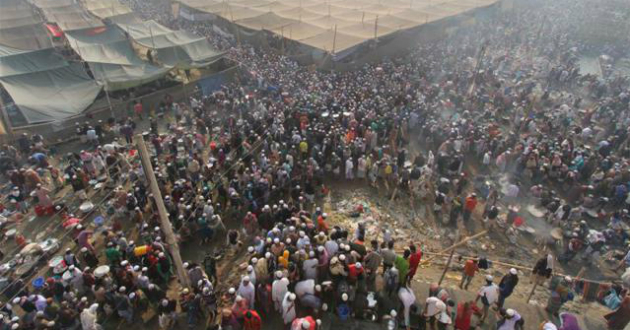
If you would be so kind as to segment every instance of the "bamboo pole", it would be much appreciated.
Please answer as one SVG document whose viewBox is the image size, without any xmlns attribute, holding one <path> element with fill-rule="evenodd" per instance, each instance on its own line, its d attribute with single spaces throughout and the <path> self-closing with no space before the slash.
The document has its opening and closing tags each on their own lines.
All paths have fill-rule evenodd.
<svg viewBox="0 0 630 330">
<path fill-rule="evenodd" d="M 337 26 L 335 23 L 334 30 L 333 41 L 332 50 L 332 54 L 336 53 L 335 52 L 336 44 L 337 30 Z"/>
<path fill-rule="evenodd" d="M 537 280 L 532 288 L 532 289 L 529 294 L 526 300 L 526 303 L 530 303 L 529 302 L 535 291 L 538 285 L 538 281 Z"/>
<path fill-rule="evenodd" d="M 174 263 L 180 283 L 181 287 L 190 287 L 189 279 L 186 270 L 184 269 L 178 243 L 172 228 L 163 200 L 151 163 L 149 154 L 142 135 L 136 134 L 134 138 L 145 174 L 146 178 L 149 180 L 151 193 L 152 193 L 157 206 L 160 222 L 160 227 L 165 235 L 166 241 Z"/>
<path fill-rule="evenodd" d="M 447 262 L 445 266 L 442 274 L 439 281 L 438 280 L 438 285 L 442 285 L 441 284 L 444 279 L 452 261 L 455 250 L 456 249 L 452 249 Z"/>
<path fill-rule="evenodd" d="M 478 233 L 472 236 L 468 237 L 453 245 L 449 247 L 438 252 L 438 254 L 442 254 L 458 247 L 465 244 L 469 241 L 475 239 L 484 235 L 488 233 L 488 229 Z M 435 259 L 435 257 L 431 258 L 430 258 L 425 262 L 427 262 L 431 261 Z"/>
</svg>

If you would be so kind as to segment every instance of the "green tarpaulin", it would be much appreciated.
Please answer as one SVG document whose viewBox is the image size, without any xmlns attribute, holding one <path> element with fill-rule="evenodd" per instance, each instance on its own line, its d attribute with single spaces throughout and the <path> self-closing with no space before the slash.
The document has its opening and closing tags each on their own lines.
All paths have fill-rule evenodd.
<svg viewBox="0 0 630 330">
<path fill-rule="evenodd" d="M 119 27 L 128 33 L 131 38 L 139 44 L 147 48 L 157 50 L 157 59 L 164 65 L 170 67 L 176 67 L 184 69 L 203 67 L 213 63 L 222 57 L 223 53 L 213 48 L 205 38 L 198 37 L 191 33 L 181 30 L 173 31 L 154 21 L 137 22 L 136 20 L 128 23 L 118 22 Z"/>
<path fill-rule="evenodd" d="M 102 89 L 96 82 L 87 75 L 82 65 L 78 63 L 55 69 L 0 78 L 0 82 L 9 94 L 24 116 L 29 124 L 50 121 L 62 120 L 71 116 L 79 114 L 92 104 Z"/>
<path fill-rule="evenodd" d="M 0 46 L 0 77 L 7 77 L 38 72 L 64 67 L 68 65 L 64 59 L 58 54 L 52 48 L 32 51 L 19 50 L 4 46 Z"/>
<path fill-rule="evenodd" d="M 107 26 L 97 31 L 90 30 L 82 31 L 73 31 L 65 34 L 70 45 L 81 57 L 84 61 L 88 62 L 96 79 L 102 82 L 108 90 L 118 90 L 133 87 L 158 79 L 166 74 L 171 69 L 154 66 L 139 58 L 131 46 L 130 42 L 119 28 L 115 26 Z"/>
</svg>

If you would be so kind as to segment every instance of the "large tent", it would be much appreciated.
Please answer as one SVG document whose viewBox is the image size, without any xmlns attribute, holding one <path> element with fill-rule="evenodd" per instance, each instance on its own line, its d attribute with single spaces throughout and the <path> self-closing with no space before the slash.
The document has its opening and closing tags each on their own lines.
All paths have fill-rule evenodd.
<svg viewBox="0 0 630 330">
<path fill-rule="evenodd" d="M 81 64 L 69 64 L 51 48 L 32 51 L 16 49 L 0 45 L 0 83 L 8 92 L 28 123 L 35 123 L 49 121 L 60 120 L 80 113 L 92 104 L 101 90 L 100 86 L 88 75 Z"/>
<path fill-rule="evenodd" d="M 136 42 L 144 47 L 157 51 L 157 59 L 165 66 L 186 69 L 190 68 L 203 67 L 213 63 L 222 57 L 223 53 L 219 52 L 210 46 L 207 40 L 182 30 L 175 31 L 167 28 L 154 21 L 136 22 L 132 20 L 128 23 L 120 22 L 116 23 L 122 29 Z"/>
<path fill-rule="evenodd" d="M 0 44 L 12 48 L 24 50 L 32 50 L 43 49 L 53 47 L 48 35 L 42 24 L 41 18 L 37 16 L 33 9 L 27 2 L 16 0 L 4 0 L 0 2 Z"/>
<path fill-rule="evenodd" d="M 0 83 L 11 97 L 27 124 L 58 120 L 79 114 L 92 104 L 100 92 L 102 87 L 89 76 L 82 64 L 69 64 L 56 51 L 39 15 L 28 2 L 22 1 L 5 0 L 0 3 Z"/>
<path fill-rule="evenodd" d="M 317 49 L 335 54 L 350 53 L 352 49 L 370 40 L 392 36 L 400 31 L 406 31 L 417 28 L 429 23 L 456 16 L 480 8 L 491 6 L 499 0 L 411 0 L 407 1 L 395 0 L 383 1 L 377 0 L 231 0 L 227 2 L 219 0 L 178 0 L 186 7 L 219 17 L 245 32 L 266 31 Z"/>
<path fill-rule="evenodd" d="M 149 64 L 138 57 L 125 35 L 118 27 L 110 25 L 105 27 L 95 29 L 67 32 L 66 37 L 70 45 L 84 61 L 88 63 L 96 79 L 103 82 L 108 90 L 119 90 L 141 85 L 163 77 L 170 69 Z"/>
<path fill-rule="evenodd" d="M 224 55 L 212 47 L 205 38 L 196 36 L 184 30 L 172 30 L 154 21 L 143 21 L 134 15 L 130 8 L 116 0 L 104 0 L 92 1 L 88 0 L 84 4 L 87 11 L 94 15 L 107 20 L 118 27 L 127 34 L 129 38 L 142 47 L 154 51 L 155 58 L 163 67 L 185 69 L 205 67 L 219 60 Z M 118 70 L 119 73 L 130 72 L 129 67 L 124 70 Z M 149 68 L 145 66 L 145 70 L 133 70 L 137 73 L 144 72 Z"/>
</svg>

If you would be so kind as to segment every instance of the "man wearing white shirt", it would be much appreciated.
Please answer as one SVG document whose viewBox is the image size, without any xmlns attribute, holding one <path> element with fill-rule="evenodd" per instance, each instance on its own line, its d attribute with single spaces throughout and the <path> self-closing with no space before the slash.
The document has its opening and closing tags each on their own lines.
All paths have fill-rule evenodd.
<svg viewBox="0 0 630 330">
<path fill-rule="evenodd" d="M 483 314 L 480 320 L 480 323 L 483 323 L 488 315 L 489 307 L 498 301 L 499 293 L 499 287 L 493 283 L 493 277 L 490 275 L 486 275 L 486 284 L 480 289 L 476 298 L 475 303 L 481 299 L 483 306 Z"/>
<path fill-rule="evenodd" d="M 416 299 L 415 295 L 411 289 L 403 286 L 398 290 L 398 296 L 402 303 L 404 308 L 404 324 L 407 329 L 410 329 L 410 312 L 411 306 L 415 303 Z"/>
<path fill-rule="evenodd" d="M 443 301 L 436 297 L 429 297 L 426 301 L 424 311 L 424 315 L 431 329 L 435 329 L 435 322 L 442 310 L 446 309 L 446 305 Z"/>
<path fill-rule="evenodd" d="M 295 304 L 296 294 L 289 292 L 287 292 L 284 297 L 282 303 L 282 315 L 285 326 L 291 324 L 296 317 L 296 308 Z"/>
<path fill-rule="evenodd" d="M 254 285 L 250 282 L 250 280 L 249 276 L 245 276 L 242 281 L 238 289 L 237 294 L 248 300 L 250 309 L 254 309 L 255 297 L 255 289 Z"/>
</svg>

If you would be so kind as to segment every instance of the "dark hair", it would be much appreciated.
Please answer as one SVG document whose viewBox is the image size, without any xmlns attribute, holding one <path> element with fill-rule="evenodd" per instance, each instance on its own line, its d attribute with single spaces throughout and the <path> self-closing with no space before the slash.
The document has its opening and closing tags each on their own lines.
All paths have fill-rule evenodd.
<svg viewBox="0 0 630 330">
<path fill-rule="evenodd" d="M 393 249 L 394 247 L 394 241 L 392 240 L 390 241 L 389 241 L 387 245 L 389 249 Z"/>
</svg>

